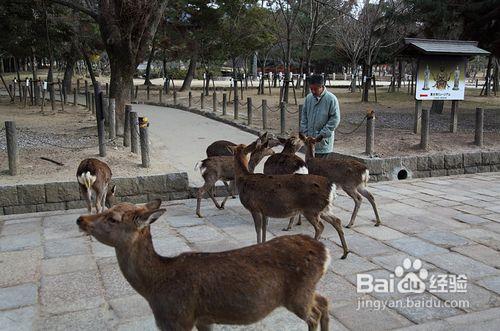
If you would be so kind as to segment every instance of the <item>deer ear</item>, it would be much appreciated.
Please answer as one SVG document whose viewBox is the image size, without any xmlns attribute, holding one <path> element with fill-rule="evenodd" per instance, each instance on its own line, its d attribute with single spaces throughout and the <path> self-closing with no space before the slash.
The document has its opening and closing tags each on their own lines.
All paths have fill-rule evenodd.
<svg viewBox="0 0 500 331">
<path fill-rule="evenodd" d="M 156 199 L 154 200 L 149 202 L 144 205 L 145 209 L 148 210 L 155 210 L 159 208 L 161 204 L 161 199 Z"/>
<path fill-rule="evenodd" d="M 306 140 L 306 136 L 301 132 L 299 134 L 299 138 L 304 141 Z"/>
<path fill-rule="evenodd" d="M 233 154 L 235 153 L 237 146 L 237 145 L 233 146 L 226 146 L 227 150 L 231 152 Z"/>
<path fill-rule="evenodd" d="M 263 133 L 261 137 L 260 135 L 260 140 L 264 142 L 267 141 L 268 137 L 268 134 L 267 130 L 264 134 Z"/>
<path fill-rule="evenodd" d="M 153 223 L 161 216 L 166 212 L 166 209 L 157 209 L 155 210 L 151 210 L 141 211 L 137 212 L 134 218 L 134 222 L 138 229 L 140 230 L 148 226 Z"/>
</svg>

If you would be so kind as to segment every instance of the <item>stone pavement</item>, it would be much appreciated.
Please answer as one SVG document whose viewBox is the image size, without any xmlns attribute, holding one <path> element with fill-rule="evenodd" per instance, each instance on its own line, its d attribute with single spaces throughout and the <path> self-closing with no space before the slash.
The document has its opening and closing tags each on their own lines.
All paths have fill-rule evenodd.
<svg viewBox="0 0 500 331">
<path fill-rule="evenodd" d="M 344 230 L 351 253 L 346 260 L 340 260 L 339 236 L 326 224 L 323 241 L 331 250 L 333 263 L 317 289 L 331 301 L 331 330 L 377 330 L 392 329 L 417 330 L 491 330 L 500 328 L 500 173 L 480 174 L 371 184 L 371 191 L 377 200 L 382 217 L 383 227 L 373 227 L 373 214 L 368 202 L 364 202 L 354 227 Z M 75 222 L 81 210 L 7 216 L 0 221 L 0 330 L 154 330 L 154 320 L 146 303 L 125 281 L 118 268 L 114 250 L 79 233 Z M 195 218 L 195 200 L 173 201 L 166 203 L 167 213 L 153 225 L 154 245 L 159 254 L 171 256 L 189 250 L 214 251 L 225 250 L 255 243 L 254 227 L 249 213 L 235 199 L 229 201 L 226 210 L 218 210 L 206 199 L 202 207 L 205 219 Z M 423 293 L 356 293 L 356 275 L 363 272 L 386 280 L 407 257 L 421 260 L 428 273 L 422 279 L 441 274 L 466 274 L 467 288 L 465 293 L 432 293 L 429 288 Z M 218 326 L 216 330 L 306 330 L 306 324 L 284 309 L 279 309 L 260 323 L 245 327 Z M 468 300 L 469 306 L 440 308 L 396 306 L 382 310 L 375 307 L 357 307 L 362 302 L 407 298 L 411 301 L 425 300 L 440 304 L 447 300 Z M 341 193 L 336 201 L 338 215 L 346 224 L 354 203 Z M 270 220 L 269 237 L 285 234 L 281 231 L 287 220 Z M 305 223 L 290 232 L 312 234 L 312 227 Z"/>
</svg>

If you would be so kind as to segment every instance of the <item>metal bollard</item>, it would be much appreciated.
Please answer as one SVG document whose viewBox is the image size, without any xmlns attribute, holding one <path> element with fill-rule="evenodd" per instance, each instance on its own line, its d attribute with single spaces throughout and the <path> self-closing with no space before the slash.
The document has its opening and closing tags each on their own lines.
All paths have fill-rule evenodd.
<svg viewBox="0 0 500 331">
<path fill-rule="evenodd" d="M 217 96 L 215 90 L 213 93 L 213 112 L 216 112 L 217 110 Z"/>
<path fill-rule="evenodd" d="M 108 114 L 109 118 L 109 139 L 115 139 L 116 137 L 116 116 L 115 118 L 116 106 L 115 99 L 110 97 L 109 102 Z"/>
<path fill-rule="evenodd" d="M 286 104 L 285 102 L 281 102 L 280 105 L 280 131 L 281 135 L 284 135 L 286 130 L 285 131 L 286 121 Z"/>
<path fill-rule="evenodd" d="M 222 110 L 222 115 L 225 116 L 227 115 L 227 94 L 225 93 L 223 93 Z"/>
<path fill-rule="evenodd" d="M 192 106 L 192 93 L 193 92 L 189 91 L 188 96 L 188 107 L 191 108 Z"/>
<path fill-rule="evenodd" d="M 201 95 L 200 104 L 200 108 L 203 109 L 204 107 L 204 94 L 202 91 Z"/>
</svg>

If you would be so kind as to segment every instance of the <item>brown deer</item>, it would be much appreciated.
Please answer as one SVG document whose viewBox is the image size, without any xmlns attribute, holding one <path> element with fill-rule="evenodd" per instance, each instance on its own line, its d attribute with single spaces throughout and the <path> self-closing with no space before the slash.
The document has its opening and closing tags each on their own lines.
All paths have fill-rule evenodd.
<svg viewBox="0 0 500 331">
<path fill-rule="evenodd" d="M 317 284 L 328 268 L 329 262 L 329 251 L 323 244 L 305 235 L 283 236 L 266 243 L 218 253 L 183 253 L 175 257 L 165 257 L 157 254 L 153 246 L 150 227 L 166 210 L 160 208 L 161 200 L 155 200 L 143 206 L 121 203 L 102 213 L 95 215 L 80 216 L 77 221 L 79 228 L 99 241 L 115 248 L 119 266 L 124 276 L 133 288 L 149 302 L 159 330 L 178 331 L 191 330 L 196 326 L 199 331 L 212 330 L 212 324 L 248 325 L 263 319 L 276 308 L 282 306 L 306 321 L 310 330 L 316 330 L 319 323 L 322 331 L 329 330 L 328 299 L 315 292 Z"/>
<path fill-rule="evenodd" d="M 381 222 L 374 197 L 367 189 L 367 185 L 369 178 L 369 169 L 363 164 L 355 160 L 343 160 L 330 158 L 324 159 L 315 158 L 315 144 L 323 139 L 320 137 L 316 138 L 310 137 L 305 137 L 302 133 L 298 136 L 304 141 L 306 149 L 306 162 L 309 173 L 324 176 L 334 183 L 339 186 L 354 200 L 355 206 L 350 221 L 346 227 L 349 228 L 353 225 L 362 201 L 363 196 L 369 201 L 374 211 L 376 218 L 375 226 L 379 226 Z"/>
<path fill-rule="evenodd" d="M 218 209 L 224 209 L 225 204 L 232 191 L 226 181 L 234 181 L 234 156 L 214 156 L 203 160 L 196 166 L 199 168 L 204 181 L 204 185 L 198 189 L 197 196 L 197 204 L 196 213 L 198 217 L 202 218 L 201 210 L 201 200 L 205 193 L 207 192 L 214 204 Z M 274 153 L 272 149 L 268 147 L 267 133 L 248 146 L 251 153 L 249 165 L 250 171 L 253 172 L 258 163 L 265 157 Z M 215 183 L 220 179 L 224 184 L 228 193 L 220 205 L 214 197 L 214 191 Z M 256 141 L 261 141 L 265 140 L 265 144 L 260 144 L 257 148 Z"/>
<path fill-rule="evenodd" d="M 209 145 L 206 150 L 207 157 L 218 156 L 231 156 L 233 155 L 231 151 L 228 147 L 229 146 L 236 146 L 236 144 L 232 142 L 225 140 L 218 140 Z"/>
<path fill-rule="evenodd" d="M 297 174 L 308 174 L 308 170 L 305 161 L 295 154 L 304 144 L 302 140 L 293 135 L 290 138 L 286 139 L 278 137 L 278 139 L 284 147 L 281 153 L 276 153 L 268 158 L 264 164 L 264 174 L 268 175 Z M 295 217 L 291 217 L 288 226 L 282 230 L 285 231 L 289 231 L 294 223 Z M 301 225 L 301 214 L 298 215 L 297 225 Z"/>
<path fill-rule="evenodd" d="M 116 186 L 114 184 L 108 192 L 108 187 L 111 181 L 112 173 L 108 165 L 104 162 L 94 158 L 87 158 L 82 161 L 78 167 L 76 175 L 79 186 L 87 204 L 88 213 L 92 213 L 92 193 L 94 191 L 96 212 L 98 213 L 103 211 L 105 206 L 109 208 L 115 203 Z"/>
<path fill-rule="evenodd" d="M 235 179 L 241 203 L 252 215 L 257 235 L 257 243 L 266 242 L 267 223 L 269 217 L 282 218 L 289 218 L 300 213 L 311 223 L 315 230 L 315 239 L 319 240 L 324 227 L 321 220 L 328 222 L 335 228 L 339 235 L 343 248 L 342 260 L 347 257 L 348 250 L 340 220 L 332 214 L 333 203 L 336 187 L 325 177 L 307 174 L 303 175 L 296 174 L 271 176 L 262 174 L 252 174 L 248 167 L 248 147 L 244 145 L 239 145 L 233 148 L 235 154 L 234 159 Z"/>
</svg>

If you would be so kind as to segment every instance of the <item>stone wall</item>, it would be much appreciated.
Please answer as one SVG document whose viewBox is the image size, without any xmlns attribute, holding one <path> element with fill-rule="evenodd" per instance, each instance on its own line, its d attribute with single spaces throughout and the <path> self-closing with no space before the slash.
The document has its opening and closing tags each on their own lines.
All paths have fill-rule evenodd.
<svg viewBox="0 0 500 331">
<path fill-rule="evenodd" d="M 81 196 L 78 183 L 75 178 L 75 181 L 67 182 L 57 182 L 41 184 L 33 184 L 6 186 L 0 186 L 0 215 L 37 212 L 81 208 L 85 208 L 86 204 Z M 187 172 L 164 174 L 160 175 L 145 176 L 126 178 L 112 178 L 112 184 L 116 186 L 116 199 L 120 202 L 143 203 L 156 198 L 167 200 L 185 199 L 190 197 Z"/>
<path fill-rule="evenodd" d="M 387 158 L 376 158 L 362 157 L 340 154 L 336 153 L 336 157 L 347 159 L 355 159 L 365 164 L 370 169 L 370 181 L 394 180 L 398 180 L 398 173 L 402 176 L 406 174 L 406 178 L 416 178 L 445 176 L 483 172 L 493 172 L 500 171 L 500 151 L 484 151 L 482 152 L 476 152 L 449 154 L 434 154 L 422 156 L 393 157 Z"/>
</svg>

